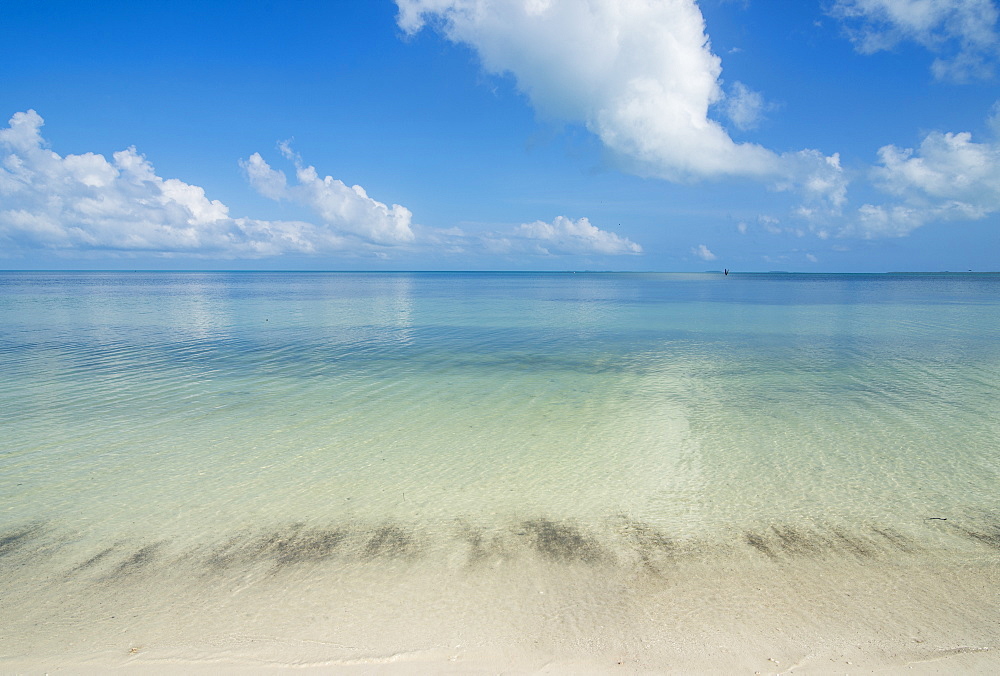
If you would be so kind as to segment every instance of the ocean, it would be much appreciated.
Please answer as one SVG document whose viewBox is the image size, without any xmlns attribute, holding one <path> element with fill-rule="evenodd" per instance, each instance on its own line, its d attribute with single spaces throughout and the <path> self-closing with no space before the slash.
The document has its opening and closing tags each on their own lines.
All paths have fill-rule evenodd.
<svg viewBox="0 0 1000 676">
<path fill-rule="evenodd" d="M 1000 639 L 1000 274 L 844 274 L 113 272 L 4 272 L 0 285 L 0 669 L 85 665 L 288 667 L 469 666 L 478 658 L 538 670 L 548 664 L 594 668 L 768 670 L 791 659 L 816 668 L 853 661 L 886 668 L 948 657 L 995 660 Z"/>
</svg>

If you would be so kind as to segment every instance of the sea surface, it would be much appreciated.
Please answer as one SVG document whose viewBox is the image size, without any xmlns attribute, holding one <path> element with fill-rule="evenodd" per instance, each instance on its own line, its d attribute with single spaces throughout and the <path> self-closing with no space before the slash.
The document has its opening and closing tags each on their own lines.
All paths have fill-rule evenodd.
<svg viewBox="0 0 1000 676">
<path fill-rule="evenodd" d="M 268 642 L 282 655 L 329 650 L 318 658 L 368 660 L 490 641 L 563 655 L 671 654 L 656 626 L 687 627 L 675 613 L 684 607 L 708 644 L 734 619 L 761 607 L 751 591 L 718 595 L 719 589 L 750 577 L 804 590 L 790 603 L 806 616 L 781 625 L 851 623 L 889 604 L 880 626 L 907 625 L 883 641 L 908 642 L 940 617 L 962 616 L 981 645 L 997 639 L 997 576 L 1000 540 L 1000 274 L 748 274 L 518 273 L 6 272 L 0 283 L 0 661 L 119 653 L 125 660 L 152 650 L 164 660 L 220 651 L 239 657 L 252 640 Z M 852 615 L 829 597 L 867 574 L 869 599 Z M 550 586 L 560 605 L 534 607 Z M 924 601 L 904 580 L 920 580 Z"/>
</svg>

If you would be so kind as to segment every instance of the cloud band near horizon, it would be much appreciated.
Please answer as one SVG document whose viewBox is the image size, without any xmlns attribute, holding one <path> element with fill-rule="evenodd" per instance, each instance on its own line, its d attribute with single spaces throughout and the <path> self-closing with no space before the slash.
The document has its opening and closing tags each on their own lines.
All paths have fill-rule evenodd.
<svg viewBox="0 0 1000 676">
<path fill-rule="evenodd" d="M 225 203 L 207 198 L 204 188 L 177 179 L 158 177 L 151 162 L 133 147 L 114 153 L 111 160 L 94 153 L 62 156 L 49 149 L 41 133 L 44 119 L 33 110 L 13 114 L 6 129 L 0 129 L 0 240 L 6 241 L 7 255 L 19 249 L 45 249 L 61 252 L 103 252 L 109 255 L 144 254 L 228 259 L 255 258 L 293 254 L 318 255 L 367 255 L 438 245 L 441 239 L 430 229 L 413 227 L 411 211 L 399 204 L 389 206 L 369 197 L 362 186 L 349 186 L 330 176 L 321 178 L 314 167 L 304 165 L 285 143 L 281 153 L 295 165 L 297 183 L 291 186 L 284 173 L 269 166 L 258 152 L 240 163 L 252 188 L 267 198 L 297 202 L 319 220 L 319 224 L 302 220 L 282 221 L 232 217 Z M 522 225 L 507 234 L 518 252 L 546 256 L 568 254 L 616 255 L 641 253 L 640 245 L 591 225 L 586 218 L 576 221 L 560 216 L 549 225 L 539 221 Z M 485 236 L 449 235 L 454 250 L 470 252 L 497 235 Z"/>
</svg>

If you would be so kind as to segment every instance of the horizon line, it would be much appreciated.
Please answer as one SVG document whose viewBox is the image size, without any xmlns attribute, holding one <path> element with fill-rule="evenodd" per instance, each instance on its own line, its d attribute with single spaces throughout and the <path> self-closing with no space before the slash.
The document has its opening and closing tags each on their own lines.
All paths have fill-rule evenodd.
<svg viewBox="0 0 1000 676">
<path fill-rule="evenodd" d="M 304 273 L 327 274 L 337 273 L 350 274 L 413 274 L 418 273 L 441 274 L 664 274 L 711 274 L 726 275 L 725 270 L 704 270 L 694 271 L 672 270 L 609 270 L 573 269 L 559 270 L 460 269 L 393 269 L 389 270 L 369 269 L 267 269 L 215 268 L 208 269 L 184 268 L 169 269 L 162 268 L 14 268 L 0 270 L 0 274 L 25 272 L 42 273 L 246 273 Z M 728 269 L 728 274 L 746 274 L 843 275 L 972 274 L 1000 274 L 1000 270 L 905 270 L 883 271 L 815 271 L 779 270 L 738 270 Z"/>
</svg>

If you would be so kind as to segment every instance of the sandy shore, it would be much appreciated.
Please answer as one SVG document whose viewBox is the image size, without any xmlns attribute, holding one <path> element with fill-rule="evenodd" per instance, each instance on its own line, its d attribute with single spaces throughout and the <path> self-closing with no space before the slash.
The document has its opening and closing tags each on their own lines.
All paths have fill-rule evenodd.
<svg viewBox="0 0 1000 676">
<path fill-rule="evenodd" d="M 244 569 L 207 574 L 177 563 L 109 578 L 49 579 L 25 567 L 12 572 L 21 585 L 4 584 L 0 674 L 193 673 L 532 673 L 555 674 L 606 673 L 997 673 L 1000 669 L 1000 560 L 984 547 L 982 553 L 860 556 L 816 552 L 768 557 L 723 550 L 644 561 L 554 560 L 545 557 L 449 562 L 430 557 L 359 562 L 313 562 L 282 570 Z"/>
<path fill-rule="evenodd" d="M 709 659 L 659 666 L 637 663 L 573 659 L 554 659 L 539 655 L 426 653 L 395 655 L 358 662 L 332 661 L 313 663 L 279 664 L 248 660 L 188 657 L 137 658 L 124 662 L 119 657 L 98 655 L 64 662 L 4 663 L 3 674 L 65 673 L 85 676 L 114 673 L 175 674 L 237 674 L 334 673 L 352 675 L 381 674 L 547 674 L 554 675 L 623 673 L 628 674 L 689 673 L 720 674 L 898 674 L 996 674 L 999 660 L 987 651 L 970 651 L 963 649 L 917 655 L 890 661 L 858 657 L 853 661 L 840 656 L 811 655 L 795 663 L 782 663 L 775 658 L 750 673 L 742 661 L 727 662 Z"/>
</svg>

